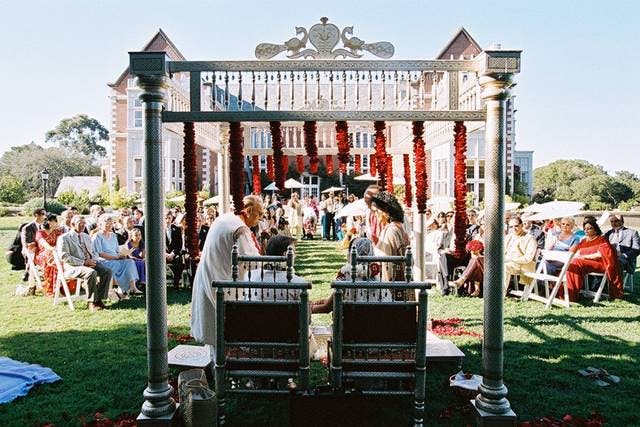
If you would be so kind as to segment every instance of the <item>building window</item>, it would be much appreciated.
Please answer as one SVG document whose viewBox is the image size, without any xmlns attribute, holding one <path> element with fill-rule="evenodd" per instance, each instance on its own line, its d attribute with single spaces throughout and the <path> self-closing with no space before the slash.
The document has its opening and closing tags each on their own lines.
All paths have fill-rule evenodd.
<svg viewBox="0 0 640 427">
<path fill-rule="evenodd" d="M 134 192 L 139 193 L 139 195 L 142 191 L 142 181 L 134 181 Z"/>
<path fill-rule="evenodd" d="M 137 128 L 141 128 L 142 126 L 142 110 L 135 110 L 134 113 L 134 127 Z"/>
<path fill-rule="evenodd" d="M 472 162 L 471 164 L 467 164 L 466 169 L 466 177 L 469 179 L 474 179 L 475 177 L 474 166 Z"/>
<path fill-rule="evenodd" d="M 183 177 L 183 162 L 181 159 L 178 163 L 178 178 L 182 179 Z"/>
<path fill-rule="evenodd" d="M 171 160 L 171 177 L 174 178 L 176 177 L 176 162 L 175 160 Z M 175 189 L 175 185 L 174 188 L 172 189 Z"/>
<path fill-rule="evenodd" d="M 134 107 L 139 108 L 143 107 L 142 106 L 142 102 L 140 98 L 139 97 L 135 97 L 137 98 L 134 98 Z"/>
<path fill-rule="evenodd" d="M 140 158 L 135 158 L 134 161 L 134 177 L 137 178 L 141 178 L 142 176 L 142 159 Z"/>
<path fill-rule="evenodd" d="M 182 182 L 178 182 L 178 190 L 181 191 L 183 190 L 183 186 Z"/>
<path fill-rule="evenodd" d="M 480 161 L 482 162 L 479 162 L 479 174 L 478 178 L 480 179 L 484 179 L 485 177 L 485 172 L 484 161 Z"/>
</svg>

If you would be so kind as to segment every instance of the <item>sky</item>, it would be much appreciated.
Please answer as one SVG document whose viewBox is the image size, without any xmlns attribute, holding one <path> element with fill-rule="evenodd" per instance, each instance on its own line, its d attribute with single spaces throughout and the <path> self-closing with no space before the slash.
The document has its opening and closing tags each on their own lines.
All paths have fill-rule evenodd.
<svg viewBox="0 0 640 427">
<path fill-rule="evenodd" d="M 128 52 L 140 50 L 161 27 L 188 60 L 252 59 L 255 46 L 262 42 L 280 43 L 294 36 L 294 26 L 311 27 L 324 15 L 340 28 L 354 25 L 354 35 L 369 42 L 386 40 L 396 45 L 395 59 L 433 59 L 462 26 L 483 48 L 498 42 L 506 49 L 522 49 L 522 71 L 516 78 L 516 147 L 520 150 L 534 150 L 534 166 L 538 167 L 559 159 L 583 159 L 602 166 L 609 172 L 627 170 L 640 175 L 638 124 L 640 120 L 640 87 L 637 76 L 640 65 L 640 27 L 636 22 L 640 13 L 640 2 L 633 0 L 590 1 L 546 0 L 527 1 L 459 0 L 454 2 L 393 0 L 326 1 L 306 4 L 300 1 L 104 1 L 98 0 L 14 1 L 0 0 L 0 76 L 2 99 L 0 103 L 0 154 L 14 146 L 31 142 L 44 143 L 44 135 L 62 119 L 83 113 L 95 118 L 108 128 L 110 123 L 109 83 L 114 81 L 128 65 Z"/>
</svg>

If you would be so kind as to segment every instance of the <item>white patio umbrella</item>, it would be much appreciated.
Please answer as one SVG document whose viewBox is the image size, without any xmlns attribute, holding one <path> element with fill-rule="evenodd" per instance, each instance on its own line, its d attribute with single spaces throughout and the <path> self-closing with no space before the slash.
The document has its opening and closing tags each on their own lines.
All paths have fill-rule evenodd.
<svg viewBox="0 0 640 427">
<path fill-rule="evenodd" d="M 205 200 L 204 200 L 203 204 L 206 205 L 215 204 L 219 204 L 221 200 L 222 199 L 220 195 L 217 195 Z M 232 200 L 231 195 L 229 198 L 230 202 Z"/>
<path fill-rule="evenodd" d="M 354 180 L 363 181 L 378 181 L 379 178 L 377 176 L 373 176 L 368 173 L 366 174 L 365 174 L 355 177 Z"/>
<path fill-rule="evenodd" d="M 166 201 L 175 203 L 184 202 L 185 200 L 185 195 L 180 195 L 167 199 Z"/>
<path fill-rule="evenodd" d="M 286 180 L 284 185 L 286 189 L 296 189 L 303 188 L 303 184 L 296 180 L 292 178 L 291 178 L 287 180 Z"/>
<path fill-rule="evenodd" d="M 275 182 L 270 183 L 268 186 L 263 189 L 263 191 L 277 191 L 280 189 L 276 186 Z"/>
<path fill-rule="evenodd" d="M 571 201 L 554 201 L 541 204 L 537 207 L 538 212 L 528 217 L 529 220 L 542 220 L 566 217 L 573 216 L 579 214 L 584 206 L 584 203 Z"/>
<path fill-rule="evenodd" d="M 341 209 L 337 215 L 339 217 L 362 216 L 366 214 L 367 210 L 367 206 L 364 199 L 359 199 L 346 205 Z"/>
<path fill-rule="evenodd" d="M 337 187 L 333 186 L 326 189 L 321 192 L 324 193 L 329 193 L 336 192 L 340 192 L 344 190 L 342 187 Z"/>
</svg>

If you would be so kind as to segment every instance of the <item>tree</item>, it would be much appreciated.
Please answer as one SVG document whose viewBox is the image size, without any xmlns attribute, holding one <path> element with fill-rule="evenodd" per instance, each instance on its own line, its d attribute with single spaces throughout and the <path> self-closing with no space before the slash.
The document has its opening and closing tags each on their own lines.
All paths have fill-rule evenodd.
<svg viewBox="0 0 640 427">
<path fill-rule="evenodd" d="M 91 158 L 82 154 L 69 155 L 65 150 L 57 147 L 45 148 L 32 143 L 26 145 L 13 147 L 0 157 L 0 176 L 10 175 L 22 181 L 26 192 L 28 196 L 42 196 L 42 184 L 40 173 L 45 167 L 49 172 L 48 192 L 52 193 L 56 190 L 63 176 L 98 176 L 100 172 L 100 167 L 92 165 Z"/>
<path fill-rule="evenodd" d="M 547 194 L 551 199 L 568 200 L 575 200 L 572 193 L 571 184 L 575 181 L 596 175 L 607 175 L 605 170 L 601 166 L 593 165 L 586 161 L 582 160 L 559 160 L 545 166 L 534 169 L 534 193 Z"/>
<path fill-rule="evenodd" d="M 633 192 L 628 185 L 607 175 L 595 175 L 573 182 L 571 188 L 573 198 L 568 200 L 573 200 L 585 202 L 587 208 L 597 210 L 616 207 L 620 202 L 625 201 L 633 197 Z"/>
<path fill-rule="evenodd" d="M 84 114 L 80 114 L 70 118 L 66 118 L 61 121 L 56 128 L 47 132 L 45 136 L 45 141 L 51 143 L 56 143 L 60 146 L 68 150 L 88 156 L 93 160 L 105 156 L 106 150 L 103 146 L 99 144 L 102 141 L 107 141 L 109 137 L 109 131 L 95 119 L 91 118 Z"/>
<path fill-rule="evenodd" d="M 3 175 L 0 179 L 0 201 L 4 202 L 13 203 L 23 203 L 26 198 L 26 193 L 23 182 L 19 179 L 10 175 Z"/>
</svg>

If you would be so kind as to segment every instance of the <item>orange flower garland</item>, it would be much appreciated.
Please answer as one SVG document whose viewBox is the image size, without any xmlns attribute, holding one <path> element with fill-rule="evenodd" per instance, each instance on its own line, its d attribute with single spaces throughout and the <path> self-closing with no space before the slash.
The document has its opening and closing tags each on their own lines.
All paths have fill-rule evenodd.
<svg viewBox="0 0 640 427">
<path fill-rule="evenodd" d="M 244 169 L 243 140 L 243 136 L 241 124 L 238 122 L 230 122 L 229 139 L 230 144 L 229 148 L 230 160 L 230 175 L 232 178 L 230 181 L 230 190 L 234 206 L 234 210 L 236 214 L 240 214 L 243 208 L 244 186 Z"/>
<path fill-rule="evenodd" d="M 424 214 L 426 211 L 427 187 L 427 179 L 425 155 L 425 143 L 423 139 L 424 127 L 424 122 L 419 121 L 415 121 L 411 124 L 413 128 L 414 156 L 415 169 L 416 205 L 419 213 Z"/>
<path fill-rule="evenodd" d="M 336 137 L 338 148 L 338 152 L 339 168 L 341 173 L 347 173 L 347 167 L 350 161 L 350 156 L 349 151 L 350 147 L 349 144 L 348 125 L 346 121 L 336 121 Z"/>
<path fill-rule="evenodd" d="M 319 162 L 318 151 L 316 141 L 316 132 L 317 126 L 315 121 L 308 121 L 303 124 L 304 139 L 304 143 L 307 155 L 309 158 L 309 168 L 310 172 L 314 174 L 318 172 L 318 166 Z"/>
<path fill-rule="evenodd" d="M 261 186 L 259 156 L 254 154 L 252 157 L 252 171 L 253 189 L 253 193 L 257 195 L 261 194 L 262 189 Z"/>
</svg>

